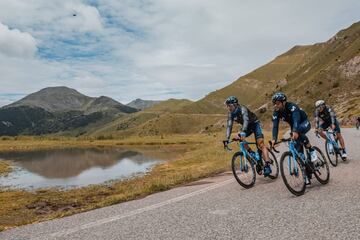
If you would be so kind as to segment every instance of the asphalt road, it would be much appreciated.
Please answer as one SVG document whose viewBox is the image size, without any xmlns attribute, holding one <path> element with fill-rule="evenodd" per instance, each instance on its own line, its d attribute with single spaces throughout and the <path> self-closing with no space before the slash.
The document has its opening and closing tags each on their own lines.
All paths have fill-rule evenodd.
<svg viewBox="0 0 360 240">
<path fill-rule="evenodd" d="M 360 239 L 360 131 L 353 129 L 343 129 L 349 157 L 347 162 L 340 161 L 337 167 L 330 167 L 330 182 L 326 185 L 322 185 L 315 180 L 303 196 L 297 197 L 293 196 L 286 188 L 280 176 L 275 182 L 258 176 L 256 184 L 253 188 L 247 190 L 241 187 L 234 179 L 231 173 L 226 173 L 167 191 L 151 195 L 143 199 L 128 202 L 64 218 L 21 227 L 0 233 L 0 239 L 151 239 L 300 239 Z M 324 144 L 311 133 L 311 142 L 323 148 Z"/>
</svg>

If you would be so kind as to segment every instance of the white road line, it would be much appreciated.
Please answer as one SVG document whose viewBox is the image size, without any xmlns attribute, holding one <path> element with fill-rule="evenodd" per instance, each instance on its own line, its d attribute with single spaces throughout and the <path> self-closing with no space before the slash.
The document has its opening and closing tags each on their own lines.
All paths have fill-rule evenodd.
<svg viewBox="0 0 360 240">
<path fill-rule="evenodd" d="M 65 236 L 82 230 L 91 228 L 99 226 L 108 223 L 122 219 L 136 215 L 152 210 L 168 205 L 174 203 L 190 198 L 223 186 L 229 184 L 235 180 L 232 178 L 213 185 L 200 190 L 195 191 L 184 195 L 167 200 L 159 203 L 155 204 L 142 208 L 131 211 L 127 213 L 106 218 L 105 218 L 92 222 L 72 228 L 56 232 L 49 235 L 52 238 Z M 42 236 L 35 239 L 41 239 L 46 236 Z"/>
</svg>

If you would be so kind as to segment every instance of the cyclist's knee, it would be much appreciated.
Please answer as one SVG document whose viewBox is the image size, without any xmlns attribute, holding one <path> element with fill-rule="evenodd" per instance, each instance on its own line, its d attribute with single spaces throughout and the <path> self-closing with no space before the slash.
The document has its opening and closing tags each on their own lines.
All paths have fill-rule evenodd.
<svg viewBox="0 0 360 240">
<path fill-rule="evenodd" d="M 257 145 L 259 149 L 261 149 L 265 147 L 264 140 L 262 139 L 258 139 L 257 141 Z"/>
</svg>

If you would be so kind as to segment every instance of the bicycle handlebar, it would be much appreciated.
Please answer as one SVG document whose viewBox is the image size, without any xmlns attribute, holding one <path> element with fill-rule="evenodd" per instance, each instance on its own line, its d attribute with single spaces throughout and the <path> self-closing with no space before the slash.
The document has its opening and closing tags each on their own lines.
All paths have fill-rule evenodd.
<svg viewBox="0 0 360 240">
<path fill-rule="evenodd" d="M 230 141 L 225 140 L 223 141 L 224 149 L 229 150 L 227 151 L 232 151 L 232 149 L 228 147 L 228 143 L 229 144 L 233 142 L 242 142 L 246 144 L 256 144 L 256 142 L 248 142 L 244 140 L 245 141 L 241 141 L 241 140 L 236 138 L 232 138 L 232 140 Z"/>
<path fill-rule="evenodd" d="M 280 141 L 275 142 L 273 146 L 271 141 L 269 141 L 270 150 L 271 148 L 274 152 L 279 153 L 281 152 L 276 149 L 275 150 L 275 146 L 279 144 L 284 142 L 288 142 L 292 140 L 291 136 L 290 138 L 284 138 L 280 139 Z"/>
</svg>

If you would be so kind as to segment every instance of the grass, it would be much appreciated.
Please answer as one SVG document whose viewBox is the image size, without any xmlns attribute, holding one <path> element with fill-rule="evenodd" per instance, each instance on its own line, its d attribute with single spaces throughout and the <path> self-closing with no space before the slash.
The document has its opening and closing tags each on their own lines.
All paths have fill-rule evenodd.
<svg viewBox="0 0 360 240">
<path fill-rule="evenodd" d="M 74 143 L 78 147 L 88 146 L 88 144 L 99 146 L 131 145 L 136 144 L 148 145 L 152 144 L 157 145 L 166 144 L 185 144 L 189 146 L 189 150 L 181 158 L 173 160 L 157 166 L 149 173 L 145 176 L 123 181 L 117 181 L 104 185 L 95 185 L 82 188 L 63 191 L 55 189 L 42 189 L 34 191 L 15 190 L 7 189 L 0 189 L 0 230 L 3 230 L 21 225 L 43 221 L 61 217 L 143 197 L 156 192 L 163 191 L 202 178 L 214 175 L 225 171 L 230 170 L 230 160 L 233 153 L 223 150 L 221 141 L 223 133 L 219 134 L 207 135 L 174 135 L 163 139 L 159 138 L 139 138 L 135 137 L 129 140 L 81 141 L 74 139 L 70 139 L 62 141 L 56 140 L 6 140 L 0 143 L 0 149 L 5 149 L 5 145 L 9 146 L 13 144 L 13 149 L 22 150 L 33 150 L 47 148 L 67 147 Z M 19 145 L 13 143 L 19 141 Z"/>
<path fill-rule="evenodd" d="M 0 177 L 3 176 L 7 176 L 8 174 L 9 173 L 10 173 L 12 169 L 11 164 L 9 161 L 0 160 Z"/>
<path fill-rule="evenodd" d="M 133 145 L 163 145 L 186 144 L 191 144 L 202 143 L 205 141 L 203 137 L 198 135 L 177 135 L 174 137 L 164 135 L 162 136 L 154 136 L 140 137 L 134 136 L 126 139 L 100 138 L 63 138 L 59 137 L 55 138 L 31 137 L 7 137 L 3 140 L 0 140 L 0 152 L 17 151 L 27 151 L 47 149 L 77 148 L 99 147 Z"/>
</svg>

